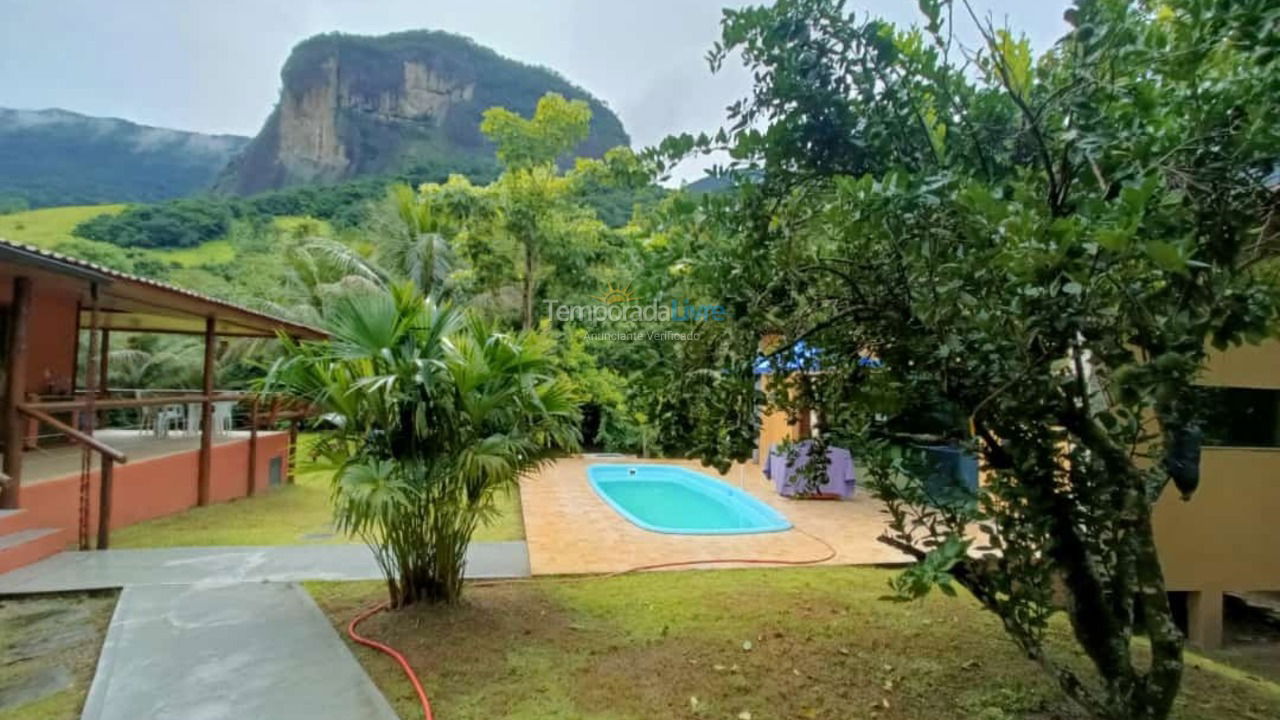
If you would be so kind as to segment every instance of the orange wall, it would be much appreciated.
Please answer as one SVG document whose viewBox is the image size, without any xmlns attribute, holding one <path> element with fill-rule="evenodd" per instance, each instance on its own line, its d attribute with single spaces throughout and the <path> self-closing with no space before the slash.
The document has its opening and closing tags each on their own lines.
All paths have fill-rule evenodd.
<svg viewBox="0 0 1280 720">
<path fill-rule="evenodd" d="M 1207 367 L 1200 380 L 1201 384 L 1215 386 L 1280 389 L 1280 340 L 1269 340 L 1258 345 L 1245 345 L 1222 351 L 1211 350 L 1207 363 Z"/>
<path fill-rule="evenodd" d="M 758 452 L 759 461 L 763 463 L 771 447 L 780 442 L 785 438 L 797 439 L 794 425 L 789 424 L 786 413 L 781 411 L 774 411 L 763 416 L 761 420 L 760 433 L 758 444 Z"/>
<path fill-rule="evenodd" d="M 771 412 L 763 413 L 760 422 L 760 431 L 757 448 L 757 454 L 758 462 L 763 465 L 772 446 L 785 438 L 798 439 L 799 435 L 796 426 L 789 423 L 786 412 L 776 410 Z M 761 377 L 767 392 L 769 384 L 773 382 L 773 375 L 765 375 Z"/>
<path fill-rule="evenodd" d="M 1169 589 L 1249 591 L 1280 590 L 1280 476 L 1280 448 L 1205 447 L 1202 451 L 1200 485 L 1190 500 L 1184 502 L 1170 485 L 1155 507 L 1154 522 L 1158 548 Z M 1273 340 L 1211 353 L 1200 383 L 1213 386 L 1280 389 L 1280 341 Z"/>
<path fill-rule="evenodd" d="M 77 334 L 78 297 L 70 291 L 33 285 L 32 302 L 28 338 L 29 348 L 27 380 L 27 392 L 43 394 L 62 394 L 70 391 L 75 370 Z M 10 305 L 12 296 L 12 282 L 0 282 L 0 305 Z"/>
<path fill-rule="evenodd" d="M 182 511 L 196 505 L 198 450 L 192 450 L 116 466 L 114 478 L 111 527 L 115 529 L 153 518 Z M 78 527 L 79 499 L 79 474 L 22 486 L 21 505 L 32 515 L 36 527 L 60 527 L 68 529 L 74 537 Z M 248 439 L 214 446 L 211 466 L 210 501 L 219 502 L 246 496 L 248 487 Z M 267 490 L 268 469 L 271 458 L 281 457 L 282 482 L 288 471 L 288 432 L 272 432 L 259 434 L 256 482 L 259 494 Z M 95 471 L 90 474 L 90 534 L 96 533 L 98 513 L 99 473 Z"/>
<path fill-rule="evenodd" d="M 1213 589 L 1242 591 L 1280 590 L 1280 483 L 1280 449 L 1206 448 L 1202 452 L 1200 485 L 1190 500 L 1183 502 L 1171 484 L 1156 505 L 1153 518 L 1158 547 L 1168 586 L 1171 590 Z"/>
</svg>

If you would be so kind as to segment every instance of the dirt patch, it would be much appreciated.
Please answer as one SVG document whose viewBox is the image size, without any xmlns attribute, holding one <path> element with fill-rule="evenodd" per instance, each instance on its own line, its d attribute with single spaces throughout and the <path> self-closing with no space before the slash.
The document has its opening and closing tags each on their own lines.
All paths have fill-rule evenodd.
<svg viewBox="0 0 1280 720">
<path fill-rule="evenodd" d="M 384 640 L 392 638 L 396 648 L 409 658 L 421 678 L 427 678 L 434 697 L 442 698 L 435 714 L 442 717 L 469 717 L 447 713 L 451 698 L 460 705 L 475 702 L 473 695 L 483 694 L 485 706 L 503 707 L 517 702 L 528 687 L 503 681 L 511 676 L 510 664 L 521 661 L 516 655 L 531 648 L 545 649 L 554 655 L 571 654 L 571 648 L 588 629 L 577 623 L 544 593 L 530 585 L 505 585 L 472 589 L 463 604 L 447 607 L 415 607 L 377 614 L 361 625 L 361 634 Z M 345 624 L 361 610 L 383 599 L 381 587 L 375 583 L 360 583 L 367 591 L 352 593 L 340 585 L 326 585 L 336 592 L 314 591 L 317 599 L 361 660 L 389 682 L 379 685 L 404 718 L 420 715 L 415 695 L 395 664 L 383 655 L 349 642 Z"/>
<path fill-rule="evenodd" d="M 0 720 L 73 720 L 79 717 L 94 671 L 116 598 L 116 592 L 28 596 L 0 600 Z"/>
</svg>

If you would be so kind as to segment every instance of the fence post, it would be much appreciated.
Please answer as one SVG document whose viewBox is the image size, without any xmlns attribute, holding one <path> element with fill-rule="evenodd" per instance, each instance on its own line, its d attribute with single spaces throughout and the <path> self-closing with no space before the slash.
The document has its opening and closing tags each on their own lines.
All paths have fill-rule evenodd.
<svg viewBox="0 0 1280 720">
<path fill-rule="evenodd" d="M 216 347 L 216 318 L 211 314 L 206 320 L 206 327 L 204 337 L 204 349 L 202 387 L 203 400 L 201 406 L 201 437 L 197 483 L 197 504 L 202 507 L 210 501 L 211 464 L 213 437 L 211 396 L 214 390 Z"/>
<path fill-rule="evenodd" d="M 298 419 L 295 417 L 290 420 L 289 441 L 289 450 L 288 452 L 289 464 L 287 479 L 288 484 L 294 484 L 295 480 L 295 469 L 297 457 L 298 433 Z"/>
<path fill-rule="evenodd" d="M 248 479 L 247 496 L 251 497 L 256 494 L 257 484 L 258 440 L 258 416 L 260 401 L 259 396 L 255 394 L 252 399 L 250 413 L 250 431 L 248 455 Z"/>
<path fill-rule="evenodd" d="M 5 445 L 2 471 L 9 478 L 0 494 L 0 507 L 11 509 L 19 507 L 19 499 L 22 482 L 22 464 L 25 441 L 25 419 L 18 413 L 18 406 L 24 400 L 27 369 L 28 330 L 32 291 L 31 279 L 25 277 L 14 278 L 12 301 L 9 311 L 7 356 L 5 360 L 6 370 L 6 388 L 4 396 Z"/>
<path fill-rule="evenodd" d="M 111 456 L 102 455 L 100 469 L 100 489 L 97 543 L 97 550 L 108 549 L 111 518 L 113 487 L 114 460 Z"/>
</svg>

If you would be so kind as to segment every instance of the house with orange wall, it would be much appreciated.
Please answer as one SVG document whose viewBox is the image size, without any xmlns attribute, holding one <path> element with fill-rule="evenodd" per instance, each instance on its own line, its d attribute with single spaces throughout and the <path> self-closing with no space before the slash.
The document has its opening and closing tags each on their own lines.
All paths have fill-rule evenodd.
<svg viewBox="0 0 1280 720">
<path fill-rule="evenodd" d="M 260 493 L 288 479 L 300 409 L 283 407 L 264 398 L 214 388 L 218 345 L 244 338 L 274 338 L 281 334 L 300 339 L 324 338 L 319 330 L 172 286 L 24 245 L 0 240 L 0 454 L 0 573 L 72 546 L 106 548 L 112 529 L 192 507 Z M 156 392 L 145 388 L 108 388 L 111 337 L 123 333 L 189 334 L 204 337 L 203 387 Z M 106 420 L 124 415 L 145 420 L 111 428 Z"/>
<path fill-rule="evenodd" d="M 1219 410 L 1206 424 L 1206 441 L 1201 453 L 1201 476 L 1198 490 L 1184 502 L 1174 487 L 1168 487 L 1155 507 L 1153 522 L 1167 589 L 1187 593 L 1188 637 L 1194 645 L 1211 648 L 1221 645 L 1224 592 L 1280 591 L 1280 340 L 1212 352 L 1200 381 Z"/>
</svg>

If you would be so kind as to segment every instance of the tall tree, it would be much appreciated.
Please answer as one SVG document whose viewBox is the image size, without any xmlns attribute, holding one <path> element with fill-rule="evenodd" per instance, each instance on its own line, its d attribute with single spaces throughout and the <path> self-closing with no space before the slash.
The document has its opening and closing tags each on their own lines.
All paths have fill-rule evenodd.
<svg viewBox="0 0 1280 720">
<path fill-rule="evenodd" d="M 493 107 L 485 111 L 480 128 L 482 133 L 495 144 L 498 160 L 507 170 L 520 171 L 555 164 L 588 136 L 592 114 L 587 102 L 580 100 L 568 100 L 558 93 L 547 93 L 539 101 L 531 118 L 525 118 L 503 107 Z"/>
<path fill-rule="evenodd" d="M 753 450 L 759 404 L 818 409 L 827 435 L 855 442 L 892 517 L 883 539 L 920 559 L 894 583 L 908 597 L 960 583 L 1000 618 L 1013 641 L 1051 673 L 1064 692 L 1101 719 L 1158 720 L 1168 716 L 1181 685 L 1183 640 L 1173 620 L 1152 533 L 1152 506 L 1168 489 L 1190 499 L 1198 481 L 1198 414 L 1194 384 L 1210 345 L 1225 347 L 1274 332 L 1277 314 L 1275 255 L 1276 167 L 1280 152 L 1280 72 L 1276 42 L 1280 11 L 1272 2 L 1079 0 L 1066 14 L 1072 30 L 1041 58 L 1034 59 L 1024 39 L 944 0 L 921 0 L 922 27 L 905 30 L 847 13 L 839 0 L 780 0 L 772 6 L 726 11 L 711 65 L 739 56 L 757 80 L 752 95 L 730 109 L 729 128 L 714 138 L 671 138 L 662 148 L 669 154 L 726 148 L 741 182 L 732 197 L 704 199 L 704 222 L 732 231 L 732 241 L 703 249 L 689 261 L 729 308 L 734 320 L 707 328 L 707 340 L 682 345 L 657 413 L 667 447 L 693 446 L 693 453 L 721 467 Z M 963 447 L 980 456 L 987 480 L 979 490 L 939 493 L 912 470 L 911 449 L 894 433 L 911 408 L 944 408 Z M 1060 585 L 1074 638 L 1097 672 L 1083 675 L 1043 642 Z M 778 374 L 816 357 L 822 370 L 761 396 L 753 376 L 765 337 L 776 338 L 763 352 Z M 954 15 L 981 40 L 968 51 L 955 38 Z M 1148 639 L 1150 660 L 1139 660 L 1138 635 Z"/>
<path fill-rule="evenodd" d="M 534 325 L 534 308 L 544 255 L 568 244 L 571 232 L 581 228 L 575 221 L 583 215 L 582 208 L 571 202 L 574 183 L 557 169 L 556 161 L 588 136 L 591 113 L 586 103 L 579 100 L 570 101 L 555 93 L 549 93 L 540 100 L 532 117 L 527 119 L 502 108 L 491 108 L 485 112 L 481 130 L 497 147 L 497 157 L 506 170 L 490 189 L 497 208 L 497 214 L 502 232 L 519 247 L 521 260 L 517 272 L 520 284 L 520 316 L 523 329 L 530 330 Z"/>
</svg>

